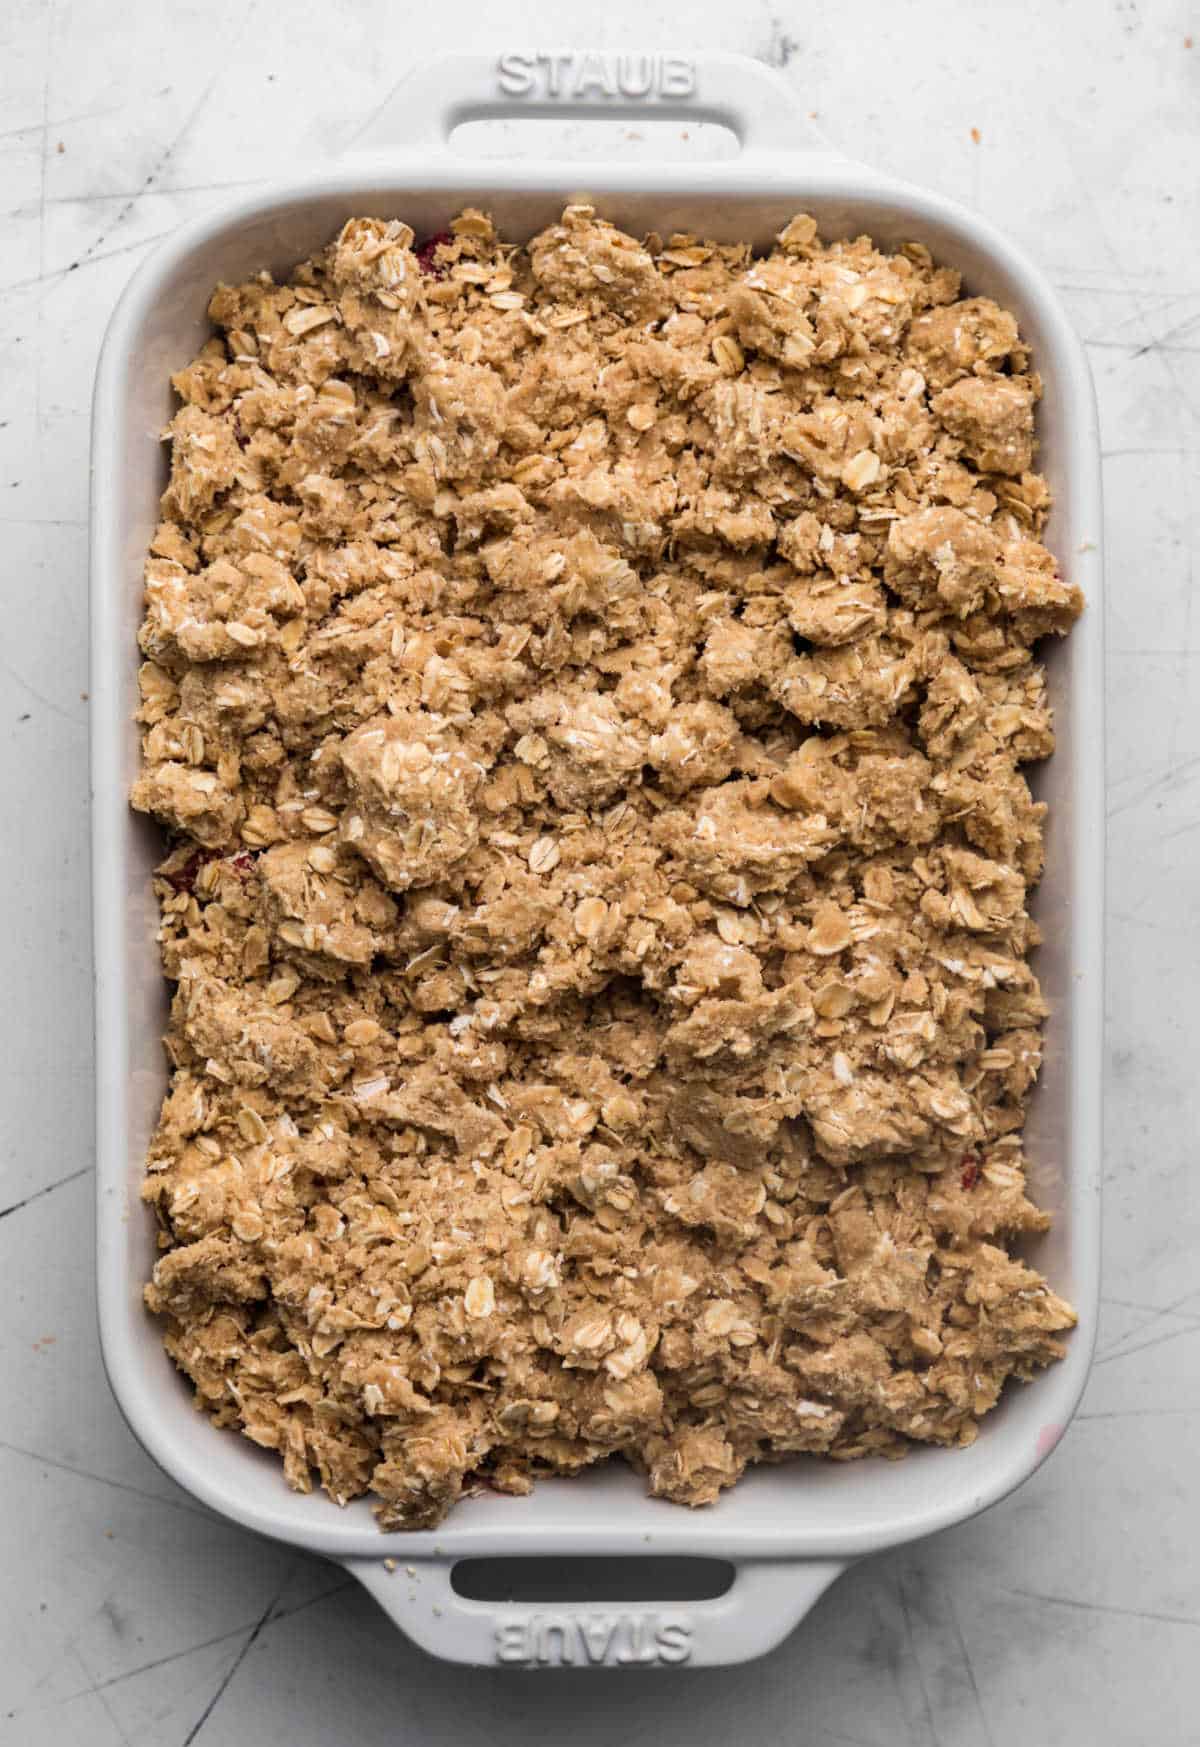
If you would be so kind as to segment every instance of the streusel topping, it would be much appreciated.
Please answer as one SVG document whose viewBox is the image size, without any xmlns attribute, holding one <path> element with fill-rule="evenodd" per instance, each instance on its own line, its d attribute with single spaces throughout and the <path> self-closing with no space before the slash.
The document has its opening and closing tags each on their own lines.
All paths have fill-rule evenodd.
<svg viewBox="0 0 1200 1747">
<path fill-rule="evenodd" d="M 178 376 L 169 483 L 146 571 L 143 770 L 132 799 L 173 834 L 158 876 L 171 1080 L 145 1178 L 163 1249 L 146 1297 L 206 1413 L 279 1453 L 293 1487 L 321 1482 L 338 1502 L 372 1492 L 384 1528 L 428 1527 L 477 1483 L 513 1492 L 619 1453 L 669 1499 L 704 1504 L 759 1459 L 902 1453 L 909 1441 L 968 1444 L 1005 1383 L 1057 1358 L 1073 1312 L 1009 1246 L 1048 1222 L 1025 1194 L 1022 1128 L 1047 1009 L 1029 961 L 1044 819 L 1021 770 L 1054 746 L 1037 638 L 1067 631 L 1082 602 L 1041 542 L 1049 493 L 1034 468 L 1037 379 L 1013 318 L 913 244 L 887 255 L 865 238 L 822 244 L 811 217 L 796 217 L 766 256 L 685 235 L 635 241 L 579 204 L 524 247 L 504 242 L 477 210 L 419 248 L 404 223 L 360 218 L 281 286 L 264 273 L 211 299 L 216 335 Z"/>
</svg>

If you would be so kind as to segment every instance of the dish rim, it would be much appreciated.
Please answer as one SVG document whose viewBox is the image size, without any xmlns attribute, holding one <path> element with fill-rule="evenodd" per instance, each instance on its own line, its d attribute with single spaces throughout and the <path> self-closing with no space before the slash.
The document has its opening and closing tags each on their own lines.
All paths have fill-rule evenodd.
<svg viewBox="0 0 1200 1747">
<path fill-rule="evenodd" d="M 366 160 L 272 183 L 180 227 L 137 269 L 116 306 L 101 349 L 93 411 L 90 596 L 92 621 L 91 714 L 93 893 L 97 1094 L 97 1283 L 102 1354 L 113 1393 L 135 1437 L 162 1468 L 203 1503 L 246 1528 L 334 1558 L 375 1560 L 392 1547 L 419 1556 L 682 1552 L 745 1559 L 847 1559 L 896 1545 L 960 1522 L 997 1502 L 1031 1476 L 1067 1426 L 1086 1382 L 1095 1335 L 1098 1299 L 1102 1064 L 1103 632 L 1099 447 L 1088 361 L 1057 296 L 1040 271 L 988 223 L 936 194 L 820 154 L 749 154 L 728 163 L 582 166 L 575 162 L 530 164 L 397 153 L 385 164 Z M 1071 522 L 1094 531 L 1095 550 L 1070 555 L 1089 607 L 1073 632 L 1072 725 L 1076 748 L 1067 780 L 1072 812 L 1070 890 L 1073 985 L 1062 998 L 1071 1008 L 1072 1055 L 1069 1064 L 1070 1155 L 1069 1232 L 1078 1323 L 1065 1358 L 1036 1379 L 1048 1431 L 1034 1447 L 1012 1448 L 999 1436 L 972 1488 L 928 1486 L 926 1507 L 898 1512 L 881 1527 L 834 1520 L 824 1530 L 795 1529 L 768 1511 L 734 1524 L 719 1505 L 701 1518 L 658 1503 L 650 1549 L 644 1510 L 627 1510 L 623 1522 L 561 1520 L 556 1493 L 583 1481 L 540 1482 L 532 1499 L 509 1503 L 512 1525 L 478 1526 L 460 1509 L 437 1529 L 386 1536 L 356 1513 L 330 1518 L 317 1501 L 283 1492 L 277 1510 L 246 1501 L 217 1451 L 200 1460 L 161 1412 L 162 1376 L 151 1378 L 131 1317 L 128 1272 L 130 975 L 112 919 L 129 900 L 131 873 L 124 765 L 136 659 L 120 628 L 119 589 L 135 585 L 126 570 L 118 430 L 128 415 L 129 362 L 150 308 L 185 262 L 238 230 L 328 198 L 355 205 L 439 196 L 451 207 L 481 196 L 568 198 L 586 171 L 587 191 L 599 201 L 691 199 L 795 203 L 795 209 L 841 201 L 905 218 L 919 237 L 933 229 L 992 261 L 1022 293 L 1022 323 L 1034 309 L 1042 332 L 1036 362 L 1045 367 L 1048 342 L 1067 433 L 1059 474 L 1069 487 Z M 909 1461 L 968 1462 L 973 1452 L 921 1451 Z M 152 1343 L 164 1367 L 171 1367 L 154 1330 Z"/>
</svg>

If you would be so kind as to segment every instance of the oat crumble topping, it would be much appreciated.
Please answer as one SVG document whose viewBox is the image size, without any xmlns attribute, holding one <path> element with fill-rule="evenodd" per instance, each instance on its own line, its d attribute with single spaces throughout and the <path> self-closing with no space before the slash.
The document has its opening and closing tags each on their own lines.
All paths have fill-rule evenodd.
<svg viewBox="0 0 1200 1747">
<path fill-rule="evenodd" d="M 660 1496 L 702 1505 L 760 1459 L 903 1453 L 910 1440 L 967 1445 L 1005 1383 L 1057 1358 L 1074 1313 L 1009 1246 L 1048 1220 L 1025 1196 L 1021 1131 L 1047 1009 L 1027 957 L 1039 938 L 1026 906 L 1042 865 L 1042 815 L 1020 768 L 1054 746 L 1037 638 L 1067 631 L 1082 602 L 1041 542 L 1049 493 L 1034 468 L 1037 380 L 1012 315 L 961 287 L 918 243 L 885 255 L 866 238 L 826 245 L 799 215 L 765 257 L 683 235 L 634 241 L 579 204 L 524 247 L 505 242 L 476 210 L 418 249 L 404 223 L 357 218 L 283 286 L 264 274 L 212 297 L 216 335 L 177 377 L 170 480 L 147 566 L 141 683 L 144 765 L 132 799 L 173 833 L 158 875 L 171 1080 L 144 1181 L 163 1251 L 145 1295 L 204 1412 L 278 1453 L 294 1488 L 320 1482 L 339 1503 L 370 1491 L 385 1529 L 428 1527 L 481 1482 L 510 1493 L 619 1453 Z"/>
</svg>

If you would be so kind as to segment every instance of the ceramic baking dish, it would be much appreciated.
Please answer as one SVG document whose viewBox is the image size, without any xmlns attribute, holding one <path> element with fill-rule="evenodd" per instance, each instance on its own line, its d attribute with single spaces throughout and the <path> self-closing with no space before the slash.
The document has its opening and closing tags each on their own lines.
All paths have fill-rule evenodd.
<svg viewBox="0 0 1200 1747">
<path fill-rule="evenodd" d="M 121 299 L 104 341 L 95 394 L 91 526 L 93 844 L 96 994 L 99 1311 L 104 1357 L 114 1392 L 137 1438 L 172 1477 L 212 1508 L 251 1529 L 342 1562 L 420 1645 L 452 1661 L 525 1665 L 709 1664 L 742 1661 L 777 1645 L 849 1561 L 969 1518 L 1026 1480 L 1059 1439 L 1084 1386 L 1093 1342 L 1098 1283 L 1101 1070 L 1102 732 L 1101 504 L 1095 407 L 1085 356 L 1052 289 L 1028 260 L 981 220 L 945 200 L 838 157 L 812 133 L 782 79 L 757 63 L 728 56 L 456 56 L 423 69 L 396 90 L 345 159 L 180 228 L 139 271 Z M 487 1494 L 464 1501 L 438 1531 L 381 1536 L 364 1501 L 347 1508 L 287 1490 L 276 1459 L 199 1417 L 140 1302 L 154 1254 L 152 1222 L 137 1198 L 143 1158 L 166 1080 L 160 1040 L 168 1001 L 158 965 L 150 875 L 162 838 L 125 804 L 139 753 L 134 721 L 141 566 L 167 469 L 160 433 L 173 409 L 168 379 L 202 344 L 211 287 L 266 266 L 282 272 L 324 243 L 352 213 L 400 217 L 428 235 L 468 202 L 490 208 L 504 234 L 524 239 L 557 217 L 565 198 L 583 192 L 631 232 L 686 230 L 764 245 L 797 209 L 815 213 L 826 236 L 867 232 L 886 246 L 916 237 L 961 271 L 968 291 L 989 294 L 1017 313 L 1046 385 L 1040 413 L 1041 465 L 1056 495 L 1048 542 L 1086 593 L 1089 608 L 1069 639 L 1048 653 L 1059 750 L 1032 780 L 1049 804 L 1048 869 L 1034 906 L 1046 938 L 1037 965 L 1051 1003 L 1045 1066 L 1027 1130 L 1034 1198 L 1055 1215 L 1052 1232 L 1035 1244 L 1036 1264 L 1080 1312 L 1068 1357 L 1029 1386 L 1012 1386 L 969 1451 L 917 1450 L 902 1463 L 823 1464 L 809 1459 L 755 1471 L 714 1507 L 696 1514 L 644 1496 L 641 1481 L 618 1464 L 575 1480 L 542 1483 L 528 1500 Z M 683 128 L 718 121 L 737 134 L 738 155 L 724 161 L 524 161 L 462 156 L 449 137 L 462 121 L 543 115 L 581 124 L 598 116 L 674 122 L 676 157 Z M 488 1602 L 464 1599 L 450 1581 L 462 1558 L 549 1559 L 577 1596 L 589 1554 L 628 1560 L 628 1601 Z M 706 1602 L 643 1599 L 656 1554 L 724 1559 L 735 1567 L 731 1588 Z"/>
</svg>

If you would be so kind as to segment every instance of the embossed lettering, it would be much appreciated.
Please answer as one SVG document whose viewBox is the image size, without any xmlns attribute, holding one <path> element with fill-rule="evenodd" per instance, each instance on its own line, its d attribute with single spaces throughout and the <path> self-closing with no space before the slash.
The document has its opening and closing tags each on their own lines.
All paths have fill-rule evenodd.
<svg viewBox="0 0 1200 1747">
<path fill-rule="evenodd" d="M 502 94 L 514 97 L 540 96 L 545 99 L 602 97 L 641 100 L 690 98 L 696 91 L 696 68 L 691 58 L 680 55 L 612 55 L 595 52 L 547 54 L 508 52 L 500 56 L 497 63 L 497 83 Z"/>
<path fill-rule="evenodd" d="M 495 1660 L 499 1663 L 538 1667 L 586 1665 L 677 1665 L 688 1661 L 692 1653 L 692 1628 L 684 1618 L 646 1614 L 535 1614 L 522 1621 L 506 1621 L 495 1625 Z"/>
<path fill-rule="evenodd" d="M 507 1622 L 497 1625 L 495 1632 L 495 1654 L 497 1662 L 508 1663 L 526 1663 L 530 1659 L 528 1639 L 524 1622 Z"/>
<path fill-rule="evenodd" d="M 658 1649 L 652 1632 L 653 1618 L 634 1617 L 628 1621 L 629 1630 L 627 1647 L 617 1651 L 616 1660 L 621 1665 L 650 1664 L 658 1660 Z"/>
<path fill-rule="evenodd" d="M 660 78 L 660 89 L 663 96 L 680 97 L 689 97 L 695 92 L 695 72 L 693 63 L 686 57 L 667 55 L 662 58 Z"/>
<path fill-rule="evenodd" d="M 561 68 L 565 65 L 569 65 L 573 56 L 560 54 L 555 55 L 539 54 L 536 58 L 538 64 L 546 67 L 546 96 L 556 98 L 561 94 L 560 79 Z"/>
<path fill-rule="evenodd" d="M 636 98 L 648 95 L 652 89 L 654 78 L 654 59 L 646 55 L 637 56 L 629 55 L 618 59 L 617 82 L 621 93 L 627 97 Z"/>
<path fill-rule="evenodd" d="M 616 95 L 607 58 L 595 53 L 590 53 L 583 56 L 574 82 L 574 95 L 583 96 L 592 91 L 598 91 L 607 96 Z"/>
<path fill-rule="evenodd" d="M 572 1665 L 574 1661 L 574 1651 L 569 1629 L 569 1621 L 551 1620 L 539 1624 L 537 1634 L 537 1661 L 543 1665 Z"/>
<path fill-rule="evenodd" d="M 532 90 L 534 82 L 534 66 L 533 57 L 516 53 L 509 53 L 501 56 L 498 63 L 498 81 L 501 89 L 506 95 L 521 96 L 526 95 Z"/>
<path fill-rule="evenodd" d="M 668 1664 L 680 1664 L 688 1661 L 691 1655 L 691 1629 L 685 1622 L 668 1622 L 659 1627 L 656 1636 L 659 1660 Z"/>
<path fill-rule="evenodd" d="M 608 1659 L 617 1627 L 617 1621 L 599 1616 L 578 1621 L 578 1634 L 588 1662 L 601 1665 Z"/>
</svg>

